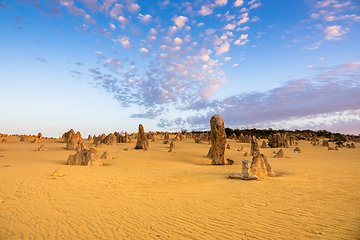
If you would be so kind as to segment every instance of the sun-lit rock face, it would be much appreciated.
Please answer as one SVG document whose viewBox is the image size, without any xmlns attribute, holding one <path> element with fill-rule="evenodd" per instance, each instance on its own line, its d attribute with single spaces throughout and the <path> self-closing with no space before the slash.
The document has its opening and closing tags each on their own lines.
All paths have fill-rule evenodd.
<svg viewBox="0 0 360 240">
<path fill-rule="evenodd" d="M 96 149 L 94 148 L 90 148 L 92 149 L 84 149 L 80 150 L 74 155 L 70 155 L 67 160 L 66 165 L 74 165 L 93 166 L 103 166 L 103 164 L 100 158 L 97 153 Z"/>
<path fill-rule="evenodd" d="M 212 158 L 212 165 L 224 165 L 225 163 L 224 154 L 225 152 L 226 136 L 223 118 L 219 115 L 215 115 L 211 118 L 210 123 L 211 129 L 210 136 L 210 140 L 212 147 L 212 154 L 211 152 Z"/>
<path fill-rule="evenodd" d="M 148 150 L 149 146 L 147 138 L 145 134 L 143 125 L 141 124 L 139 124 L 139 128 L 137 137 L 137 141 L 135 147 L 135 149 L 141 149 Z"/>
<path fill-rule="evenodd" d="M 108 134 L 104 140 L 104 143 L 108 145 L 116 145 L 117 143 L 117 136 L 116 138 L 115 134 L 111 133 L 109 135 Z"/>
<path fill-rule="evenodd" d="M 267 160 L 266 156 L 262 154 L 257 154 L 259 155 L 254 156 L 252 160 L 252 163 L 250 168 L 250 172 L 252 175 L 256 175 L 258 177 L 275 177 L 276 175 L 274 171 L 272 169 L 270 165 Z"/>
</svg>

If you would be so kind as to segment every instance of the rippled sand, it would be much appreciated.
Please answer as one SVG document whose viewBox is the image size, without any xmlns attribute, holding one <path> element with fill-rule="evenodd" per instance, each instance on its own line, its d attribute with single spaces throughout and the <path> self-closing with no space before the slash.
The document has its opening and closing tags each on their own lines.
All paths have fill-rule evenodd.
<svg viewBox="0 0 360 240">
<path fill-rule="evenodd" d="M 97 148 L 99 156 L 106 150 L 114 158 L 110 160 L 103 160 L 105 167 L 71 166 L 64 165 L 69 155 L 75 152 L 65 150 L 65 144 L 57 140 L 42 140 L 41 143 L 19 142 L 19 138 L 10 137 L 6 143 L 0 142 L 0 221 L 0 239 L 202 239 L 360 239 L 360 144 L 356 144 L 356 149 L 341 149 L 337 151 L 328 151 L 326 147 L 313 146 L 307 141 L 299 141 L 300 154 L 293 152 L 294 147 L 284 149 L 287 159 L 272 158 L 279 149 L 260 149 L 268 158 L 269 162 L 278 176 L 274 178 L 261 178 L 256 181 L 245 181 L 226 178 L 228 174 L 235 171 L 241 172 L 241 159 L 251 160 L 250 156 L 244 157 L 244 152 L 238 152 L 237 148 L 243 146 L 245 151 L 250 152 L 250 144 L 228 140 L 232 149 L 226 149 L 226 157 L 234 160 L 235 164 L 231 166 L 211 166 L 209 159 L 205 158 L 209 148 L 208 143 L 196 144 L 192 138 L 176 143 L 175 153 L 168 153 L 169 148 L 158 137 L 158 142 L 150 142 L 150 151 L 134 150 L 135 142 Z M 42 143 L 50 150 L 43 152 L 34 152 Z M 57 170 L 64 176 L 53 179 L 52 175 Z"/>
</svg>

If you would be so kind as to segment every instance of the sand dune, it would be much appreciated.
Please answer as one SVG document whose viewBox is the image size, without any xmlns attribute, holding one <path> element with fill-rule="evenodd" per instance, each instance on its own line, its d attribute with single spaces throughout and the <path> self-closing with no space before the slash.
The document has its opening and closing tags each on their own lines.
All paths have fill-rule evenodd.
<svg viewBox="0 0 360 240">
<path fill-rule="evenodd" d="M 235 165 L 217 166 L 208 165 L 212 162 L 205 157 L 210 147 L 207 142 L 196 144 L 192 138 L 177 143 L 173 153 L 168 153 L 169 148 L 159 137 L 158 142 L 149 142 L 150 151 L 134 150 L 135 142 L 121 143 L 112 146 L 104 145 L 97 149 L 99 156 L 106 150 L 114 159 L 103 159 L 104 167 L 72 166 L 65 165 L 68 156 L 76 151 L 65 151 L 65 143 L 55 140 L 41 140 L 41 143 L 21 142 L 15 137 L 9 137 L 8 142 L 0 143 L 0 201 L 0 239 L 202 239 L 360 239 L 360 145 L 356 144 L 356 149 L 343 148 L 338 151 L 328 151 L 326 147 L 313 146 L 307 141 L 299 141 L 300 154 L 293 152 L 294 147 L 284 149 L 286 158 L 274 158 L 276 148 L 259 149 L 265 155 L 278 176 L 273 178 L 261 178 L 255 181 L 242 181 L 228 178 L 229 173 L 241 170 L 241 159 L 252 160 L 251 156 L 243 156 L 245 151 L 250 152 L 250 144 L 237 142 L 228 139 L 232 149 L 226 149 L 225 157 L 235 160 Z M 34 152 L 43 144 L 47 147 L 48 151 Z M 57 170 L 64 176 L 53 179 L 52 174 Z M 235 149 L 242 146 L 245 150 L 241 153 Z M 84 144 L 90 144 L 89 140 L 84 140 Z"/>
</svg>

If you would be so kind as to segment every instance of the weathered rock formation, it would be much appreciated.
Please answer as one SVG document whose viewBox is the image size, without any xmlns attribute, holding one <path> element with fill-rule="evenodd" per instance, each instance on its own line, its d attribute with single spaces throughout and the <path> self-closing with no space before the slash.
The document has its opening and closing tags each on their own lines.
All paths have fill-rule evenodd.
<svg viewBox="0 0 360 240">
<path fill-rule="evenodd" d="M 239 137 L 239 142 L 242 143 L 246 143 L 246 140 L 242 132 Z"/>
<path fill-rule="evenodd" d="M 75 165 L 94 166 L 103 166 L 103 164 L 99 157 L 95 148 L 90 148 L 92 149 L 83 149 L 79 151 L 74 155 L 70 155 L 67 160 L 66 165 Z"/>
<path fill-rule="evenodd" d="M 106 136 L 103 142 L 108 145 L 116 145 L 117 143 L 117 136 L 116 138 L 115 134 L 111 133 L 110 134 Z"/>
<path fill-rule="evenodd" d="M 210 140 L 212 147 L 212 165 L 224 165 L 225 163 L 224 155 L 225 151 L 226 137 L 224 122 L 221 116 L 219 115 L 215 115 L 211 118 L 210 123 L 211 129 L 210 136 Z"/>
<path fill-rule="evenodd" d="M 28 136 L 22 136 L 20 139 L 20 141 L 27 141 L 28 140 Z"/>
<path fill-rule="evenodd" d="M 165 132 L 164 139 L 164 144 L 168 144 L 170 139 L 170 135 L 169 132 Z"/>
<path fill-rule="evenodd" d="M 226 149 L 231 149 L 230 144 L 227 144 Z"/>
<path fill-rule="evenodd" d="M 211 146 L 208 152 L 207 157 L 212 159 L 213 157 L 213 153 L 212 148 Z"/>
<path fill-rule="evenodd" d="M 294 153 L 297 153 L 295 152 L 300 153 L 301 153 L 301 151 L 299 147 L 297 147 L 294 149 Z"/>
<path fill-rule="evenodd" d="M 285 158 L 285 155 L 283 149 L 280 149 L 276 154 L 274 157 L 275 158 Z"/>
<path fill-rule="evenodd" d="M 173 140 L 170 144 L 170 148 L 168 152 L 173 152 L 174 150 L 173 149 L 175 148 L 175 144 Z"/>
<path fill-rule="evenodd" d="M 261 147 L 262 148 L 267 148 L 267 144 L 265 140 L 263 140 Z"/>
<path fill-rule="evenodd" d="M 67 139 L 66 151 L 67 150 L 76 150 L 77 144 L 78 146 L 77 142 L 78 143 L 74 134 L 72 137 Z"/>
<path fill-rule="evenodd" d="M 112 157 L 109 153 L 105 151 L 101 156 L 100 159 L 112 159 Z"/>
<path fill-rule="evenodd" d="M 259 178 L 255 175 L 250 174 L 250 162 L 247 160 L 242 160 L 242 172 L 241 174 L 236 172 L 231 173 L 229 176 L 229 178 L 239 179 L 246 180 L 255 180 Z"/>
<path fill-rule="evenodd" d="M 45 151 L 48 149 L 44 146 L 46 145 L 42 145 L 35 151 L 37 152 L 41 151 Z"/>
<path fill-rule="evenodd" d="M 255 136 L 253 136 L 251 140 L 251 147 L 250 156 L 255 156 L 261 153 L 260 152 L 258 145 L 257 140 Z"/>
<path fill-rule="evenodd" d="M 252 175 L 256 175 L 258 177 L 275 177 L 276 175 L 274 171 L 272 169 L 270 165 L 267 160 L 266 156 L 262 154 L 260 154 L 258 155 L 253 157 L 252 163 L 250 168 L 250 172 Z"/>
<path fill-rule="evenodd" d="M 143 125 L 141 124 L 139 124 L 139 128 L 137 137 L 137 141 L 136 144 L 135 149 L 141 149 L 148 150 L 149 146 L 147 138 L 145 134 Z"/>
<path fill-rule="evenodd" d="M 273 136 L 270 135 L 268 138 L 268 144 L 270 148 L 279 148 L 283 147 L 284 148 L 288 148 L 288 142 L 285 137 L 286 136 L 283 136 L 279 133 L 278 133 Z"/>
</svg>

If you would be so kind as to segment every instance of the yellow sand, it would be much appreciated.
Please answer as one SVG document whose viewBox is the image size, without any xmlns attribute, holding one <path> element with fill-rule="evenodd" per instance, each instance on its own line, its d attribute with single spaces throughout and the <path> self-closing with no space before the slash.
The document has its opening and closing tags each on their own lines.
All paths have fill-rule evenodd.
<svg viewBox="0 0 360 240">
<path fill-rule="evenodd" d="M 0 239 L 202 239 L 360 239 L 360 144 L 356 144 L 356 149 L 341 149 L 337 151 L 328 151 L 326 147 L 313 146 L 307 141 L 299 141 L 300 154 L 293 152 L 294 146 L 284 150 L 287 158 L 283 159 L 273 158 L 273 152 L 280 149 L 260 149 L 278 175 L 274 178 L 261 178 L 256 181 L 246 181 L 226 178 L 233 171 L 241 172 L 241 159 L 252 159 L 244 156 L 244 152 L 238 152 L 237 148 L 243 146 L 245 151 L 250 152 L 250 145 L 228 140 L 232 149 L 226 151 L 226 158 L 234 158 L 235 164 L 231 166 L 211 166 L 209 159 L 205 158 L 209 148 L 208 142 L 197 144 L 191 139 L 176 143 L 175 153 L 168 153 L 168 148 L 159 137 L 157 142 L 150 142 L 150 151 L 134 150 L 135 142 L 97 148 L 99 157 L 105 150 L 113 156 L 113 160 L 103 160 L 105 167 L 71 166 L 64 165 L 68 157 L 75 152 L 65 150 L 65 144 L 57 140 L 42 140 L 41 143 L 19 142 L 19 138 L 10 137 L 6 143 L 0 143 L 0 226 Z M 43 152 L 34 152 L 42 143 L 50 150 Z M 63 176 L 53 178 L 54 171 L 59 172 Z"/>
</svg>

